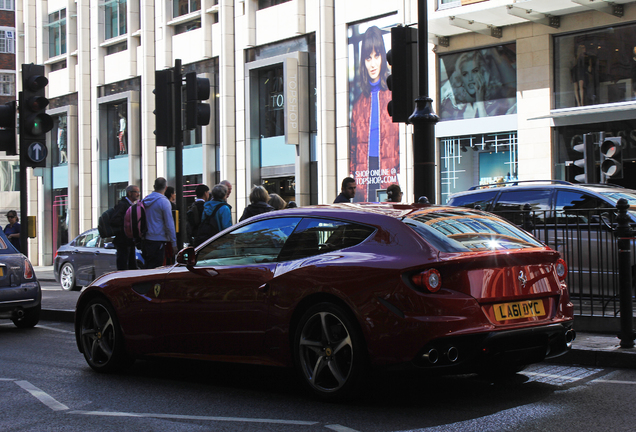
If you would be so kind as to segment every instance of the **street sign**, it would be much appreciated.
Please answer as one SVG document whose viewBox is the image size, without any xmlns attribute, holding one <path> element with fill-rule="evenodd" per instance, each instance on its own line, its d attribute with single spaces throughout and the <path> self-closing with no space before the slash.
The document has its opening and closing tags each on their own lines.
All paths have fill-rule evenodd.
<svg viewBox="0 0 636 432">
<path fill-rule="evenodd" d="M 35 163 L 39 163 L 43 162 L 46 158 L 48 153 L 47 147 L 38 142 L 34 142 L 29 144 L 27 151 L 27 156 L 31 161 Z"/>
</svg>

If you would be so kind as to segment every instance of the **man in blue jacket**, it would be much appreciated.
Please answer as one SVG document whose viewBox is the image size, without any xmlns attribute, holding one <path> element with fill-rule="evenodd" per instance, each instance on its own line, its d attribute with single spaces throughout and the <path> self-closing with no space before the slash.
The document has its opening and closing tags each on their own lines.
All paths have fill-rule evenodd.
<svg viewBox="0 0 636 432">
<path fill-rule="evenodd" d="M 212 190 L 212 199 L 204 204 L 204 209 L 201 221 L 195 238 L 194 245 L 197 246 L 216 234 L 232 225 L 231 212 L 230 207 L 225 200 L 228 194 L 228 190 L 226 186 L 222 184 L 216 184 Z"/>
<path fill-rule="evenodd" d="M 177 247 L 176 240 L 176 234 L 174 220 L 172 216 L 172 207 L 170 202 L 164 194 L 167 187 L 167 179 L 160 177 L 155 180 L 154 187 L 154 191 L 143 199 L 147 226 L 147 230 L 143 244 L 143 254 L 146 268 L 155 268 L 164 265 L 166 257 L 172 258 Z"/>
</svg>

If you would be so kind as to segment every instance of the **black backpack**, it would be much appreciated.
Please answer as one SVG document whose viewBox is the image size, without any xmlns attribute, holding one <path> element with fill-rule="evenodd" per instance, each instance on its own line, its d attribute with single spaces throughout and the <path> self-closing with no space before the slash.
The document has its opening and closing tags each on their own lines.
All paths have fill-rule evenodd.
<svg viewBox="0 0 636 432">
<path fill-rule="evenodd" d="M 117 230 L 111 226 L 111 220 L 115 212 L 115 208 L 110 208 L 101 214 L 98 220 L 98 226 L 97 226 L 99 234 L 102 239 L 112 237 L 118 234 Z"/>
<path fill-rule="evenodd" d="M 201 217 L 203 208 L 199 211 L 198 201 L 193 202 L 187 210 L 186 216 L 187 226 L 187 234 L 190 241 L 192 244 L 194 238 L 197 234 L 197 231 L 201 221 Z M 202 206 L 203 207 L 204 201 L 202 202 Z"/>
<path fill-rule="evenodd" d="M 211 237 L 217 234 L 220 230 L 217 224 L 215 216 L 218 210 L 225 206 L 230 207 L 228 203 L 222 202 L 214 208 L 213 212 L 209 217 L 205 218 L 199 226 L 194 238 L 193 246 L 197 246 L 209 239 Z"/>
</svg>

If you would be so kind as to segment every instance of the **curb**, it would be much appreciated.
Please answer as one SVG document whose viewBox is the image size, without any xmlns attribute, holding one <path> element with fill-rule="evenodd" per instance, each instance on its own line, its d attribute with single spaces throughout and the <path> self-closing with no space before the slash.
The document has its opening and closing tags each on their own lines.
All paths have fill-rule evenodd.
<svg viewBox="0 0 636 432">
<path fill-rule="evenodd" d="M 600 349 L 580 348 L 574 347 L 567 353 L 559 357 L 547 360 L 549 363 L 560 364 L 578 365 L 588 367 L 606 367 L 615 368 L 636 369 L 636 348 L 620 348 L 619 346 L 606 349 Z"/>
<path fill-rule="evenodd" d="M 54 321 L 69 322 L 73 324 L 74 320 L 75 310 L 47 309 L 41 309 L 40 320 L 49 320 Z"/>
</svg>

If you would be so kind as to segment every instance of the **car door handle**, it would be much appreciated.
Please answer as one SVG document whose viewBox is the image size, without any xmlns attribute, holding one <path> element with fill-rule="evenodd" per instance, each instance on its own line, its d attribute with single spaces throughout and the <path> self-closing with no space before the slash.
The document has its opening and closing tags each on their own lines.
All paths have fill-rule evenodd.
<svg viewBox="0 0 636 432">
<path fill-rule="evenodd" d="M 258 291 L 263 292 L 267 292 L 269 289 L 269 285 L 270 284 L 266 283 L 262 285 L 258 288 Z"/>
<path fill-rule="evenodd" d="M 94 254 L 96 255 L 100 255 L 100 251 L 95 251 Z"/>
</svg>

